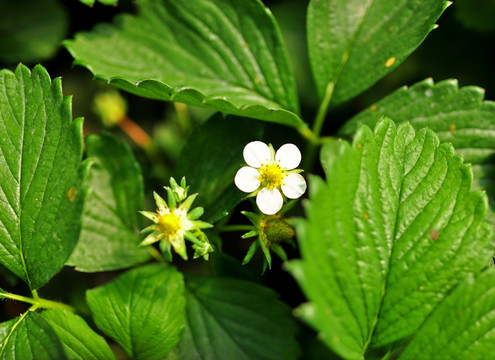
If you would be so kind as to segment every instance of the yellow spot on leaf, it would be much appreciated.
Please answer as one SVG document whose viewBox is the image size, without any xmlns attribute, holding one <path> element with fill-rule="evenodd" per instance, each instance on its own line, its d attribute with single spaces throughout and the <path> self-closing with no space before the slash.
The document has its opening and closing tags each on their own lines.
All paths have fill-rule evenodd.
<svg viewBox="0 0 495 360">
<path fill-rule="evenodd" d="M 386 61 L 385 66 L 388 67 L 392 66 L 395 62 L 396 58 L 395 57 L 391 57 Z"/>
<path fill-rule="evenodd" d="M 67 195 L 67 196 L 70 202 L 74 202 L 75 198 L 76 200 L 77 193 L 77 189 L 76 189 L 73 187 L 72 187 L 68 190 Z"/>
<path fill-rule="evenodd" d="M 260 83 L 260 79 L 259 78 L 255 78 L 254 80 L 255 84 L 259 84 Z"/>
<path fill-rule="evenodd" d="M 451 131 L 449 132 L 454 132 L 456 129 L 456 125 L 455 124 L 451 124 L 449 130 Z"/>
<path fill-rule="evenodd" d="M 377 108 L 377 106 L 378 105 L 374 104 L 370 107 L 370 109 L 372 112 L 376 112 Z"/>
<path fill-rule="evenodd" d="M 437 240 L 439 236 L 439 232 L 436 230 L 434 229 L 430 231 L 429 234 L 432 240 L 435 241 Z"/>
<path fill-rule="evenodd" d="M 364 213 L 364 217 L 367 221 L 369 218 L 369 216 L 367 212 Z"/>
<path fill-rule="evenodd" d="M 420 285 L 422 286 L 419 286 L 419 290 L 422 291 L 424 290 L 424 286 Z"/>
</svg>

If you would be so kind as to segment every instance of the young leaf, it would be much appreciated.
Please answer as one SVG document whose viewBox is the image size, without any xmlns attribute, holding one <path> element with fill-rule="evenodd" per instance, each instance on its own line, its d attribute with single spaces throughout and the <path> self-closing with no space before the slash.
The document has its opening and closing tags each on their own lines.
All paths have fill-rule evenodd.
<svg viewBox="0 0 495 360">
<path fill-rule="evenodd" d="M 177 178 L 185 176 L 191 186 L 192 192 L 199 194 L 195 204 L 205 208 L 204 221 L 214 223 L 224 216 L 245 198 L 245 194 L 236 188 L 233 181 L 237 171 L 243 163 L 242 152 L 245 145 L 251 141 L 262 138 L 265 126 L 259 122 L 254 122 L 247 119 L 239 118 L 224 117 L 220 114 L 216 114 L 192 134 L 183 150 L 175 173 Z"/>
<path fill-rule="evenodd" d="M 63 98 L 60 78 L 55 79 L 52 83 L 48 74 L 42 66 L 36 66 L 32 73 L 24 65 L 19 65 L 14 73 L 3 69 L 0 74 L 0 147 L 0 262 L 15 274 L 27 282 L 31 289 L 37 289 L 60 270 L 71 253 L 79 235 L 83 193 L 80 188 L 80 178 L 79 169 L 82 156 L 82 119 L 72 121 L 70 98 Z"/>
<path fill-rule="evenodd" d="M 486 359 L 488 355 L 495 353 L 495 313 L 492 308 L 495 301 L 495 290 L 493 286 L 495 278 L 493 267 L 476 277 L 470 276 L 451 293 L 434 311 L 421 327 L 411 342 L 400 356 L 399 360 L 416 359 L 422 358 L 427 359 Z"/>
<path fill-rule="evenodd" d="M 493 160 L 495 153 L 495 102 L 483 100 L 484 96 L 484 89 L 472 86 L 459 88 L 456 80 L 447 80 L 434 84 L 432 79 L 427 79 L 408 88 L 404 87 L 391 94 L 357 115 L 347 122 L 340 131 L 341 135 L 351 137 L 361 123 L 373 128 L 382 116 L 391 117 L 397 124 L 407 121 L 417 130 L 427 126 L 437 133 L 441 142 L 451 142 L 458 153 L 462 154 L 465 162 L 472 163 L 475 176 L 474 187 L 487 190 L 493 211 L 495 211 L 495 164 Z M 495 212 L 490 215 L 490 221 L 495 224 Z"/>
<path fill-rule="evenodd" d="M 84 205 L 81 234 L 77 245 L 67 264 L 77 267 L 78 271 L 92 272 L 113 270 L 128 267 L 148 260 L 150 256 L 146 249 L 138 246 L 140 241 L 139 234 L 142 227 L 141 216 L 138 211 L 143 209 L 144 203 L 144 190 L 141 170 L 130 149 L 125 143 L 119 141 L 109 133 L 105 133 L 100 136 L 92 135 L 86 137 L 86 150 L 90 163 L 84 183 L 89 189 Z"/>
<path fill-rule="evenodd" d="M 44 311 L 41 315 L 49 323 L 60 339 L 69 358 L 73 360 L 110 360 L 115 359 L 115 357 L 106 341 L 99 335 L 94 332 L 82 318 L 67 310 L 54 309 Z"/>
<path fill-rule="evenodd" d="M 297 359 L 299 355 L 299 348 L 295 339 L 296 327 L 288 307 L 277 299 L 276 293 L 255 283 L 227 278 L 209 278 L 189 275 L 186 279 L 186 327 L 179 343 L 166 359 L 214 359 L 218 360 L 243 359 L 257 359 L 282 360 Z"/>
<path fill-rule="evenodd" d="M 311 0 L 307 13 L 308 45 L 311 65 L 320 98 L 332 96 L 332 104 L 341 103 L 361 93 L 399 65 L 407 56 L 419 46 L 429 32 L 435 28 L 435 23 L 450 2 L 443 0 L 419 1 L 369 0 Z"/>
<path fill-rule="evenodd" d="M 155 99 L 171 100 L 221 111 L 226 113 L 272 121 L 296 127 L 306 127 L 298 115 L 298 104 L 295 83 L 278 27 L 272 15 L 259 0 L 207 0 L 185 1 L 163 0 L 159 1 L 139 0 L 138 4 L 139 16 L 122 16 L 112 25 L 101 25 L 89 33 L 78 33 L 74 40 L 66 41 L 65 45 L 78 64 L 87 67 L 95 76 L 131 93 Z"/>
<path fill-rule="evenodd" d="M 451 144 L 441 144 L 433 131 L 426 129 L 415 132 L 409 123 L 398 127 L 389 119 L 385 118 L 377 123 L 374 134 L 367 126 L 361 126 L 351 147 L 347 142 L 330 142 L 322 149 L 322 162 L 327 178 L 327 183 L 316 177 L 312 178 L 310 200 L 306 207 L 308 219 L 300 222 L 297 228 L 303 260 L 290 262 L 290 268 L 311 302 L 300 308 L 300 315 L 317 329 L 325 343 L 344 358 L 361 359 L 367 348 L 384 346 L 413 334 L 429 314 L 444 298 L 449 291 L 469 273 L 478 271 L 486 265 L 490 256 L 488 248 L 494 228 L 484 220 L 487 209 L 486 195 L 481 192 L 471 192 L 472 173 L 469 166 L 462 163 L 461 156 L 455 155 Z"/>
<path fill-rule="evenodd" d="M 68 359 L 57 335 L 48 322 L 40 315 L 32 311 L 29 311 L 19 317 L 0 324 L 0 359 L 44 360 L 61 359 L 59 360 Z"/>
<path fill-rule="evenodd" d="M 184 327 L 184 312 L 185 304 L 183 279 L 181 274 L 172 267 L 162 264 L 153 264 L 131 270 L 118 277 L 106 285 L 87 291 L 87 302 L 97 326 L 107 335 L 111 337 L 134 359 L 162 359 L 176 344 Z"/>
<path fill-rule="evenodd" d="M 61 3 L 54 0 L 46 0 L 42 1 L 32 0 L 23 0 L 22 2 L 14 1 L 0 1 L 0 14 L 2 14 L 2 20 L 0 24 L 0 60 L 15 64 L 21 62 L 37 62 L 51 57 L 55 54 L 66 34 L 68 22 L 67 15 Z"/>
</svg>

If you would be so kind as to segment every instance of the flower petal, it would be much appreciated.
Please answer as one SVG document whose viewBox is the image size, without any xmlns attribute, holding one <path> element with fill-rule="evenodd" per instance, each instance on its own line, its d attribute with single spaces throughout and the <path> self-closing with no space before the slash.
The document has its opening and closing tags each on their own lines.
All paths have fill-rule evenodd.
<svg viewBox="0 0 495 360">
<path fill-rule="evenodd" d="M 306 182 L 303 176 L 299 174 L 295 173 L 289 173 L 284 179 L 283 183 L 281 186 L 282 191 L 285 196 L 290 199 L 296 199 L 303 195 L 306 190 L 307 186 Z"/>
<path fill-rule="evenodd" d="M 243 192 L 250 193 L 258 189 L 259 185 L 260 187 L 259 173 L 257 169 L 247 166 L 246 166 L 239 169 L 236 174 L 234 181 L 237 187 Z"/>
<path fill-rule="evenodd" d="M 300 151 L 296 145 L 289 143 L 280 147 L 276 152 L 275 159 L 281 166 L 287 170 L 291 170 L 296 168 L 300 164 L 302 156 Z"/>
<path fill-rule="evenodd" d="M 256 198 L 256 202 L 261 212 L 267 215 L 272 215 L 277 213 L 281 208 L 283 204 L 283 198 L 279 190 L 274 188 L 273 189 L 263 188 L 258 194 Z"/>
<path fill-rule="evenodd" d="M 246 163 L 251 166 L 255 168 L 259 168 L 263 164 L 268 162 L 271 158 L 271 153 L 270 149 L 268 145 L 260 141 L 255 141 L 248 143 L 245 147 L 243 151 L 243 156 Z"/>
</svg>

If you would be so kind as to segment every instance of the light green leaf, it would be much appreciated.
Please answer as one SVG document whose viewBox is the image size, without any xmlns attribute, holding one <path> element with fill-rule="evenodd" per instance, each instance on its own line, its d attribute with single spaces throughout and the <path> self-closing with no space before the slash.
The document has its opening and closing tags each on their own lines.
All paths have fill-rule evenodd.
<svg viewBox="0 0 495 360">
<path fill-rule="evenodd" d="M 36 0 L 23 0 L 22 2 L 18 1 L 0 1 L 0 12 L 2 21 L 0 21 L 0 60 L 14 63 L 25 62 L 35 62 L 52 57 L 57 50 L 66 33 L 68 25 L 67 16 L 59 1 L 51 0 L 38 1 Z"/>
<path fill-rule="evenodd" d="M 493 307 L 495 300 L 495 289 L 493 285 L 495 280 L 495 274 L 492 267 L 476 277 L 470 276 L 451 293 L 435 310 L 421 327 L 411 342 L 400 356 L 399 360 L 432 359 L 430 360 L 457 359 L 483 360 L 495 353 L 495 314 Z"/>
<path fill-rule="evenodd" d="M 109 133 L 105 133 L 100 136 L 92 135 L 86 137 L 86 150 L 90 163 L 84 183 L 89 189 L 84 206 L 81 234 L 77 245 L 67 264 L 74 266 L 80 271 L 93 272 L 113 270 L 128 267 L 149 260 L 150 254 L 142 247 L 137 247 L 140 241 L 139 234 L 142 227 L 142 216 L 137 212 L 143 209 L 144 203 L 144 195 L 143 182 L 141 170 L 130 149 L 125 143 L 119 141 Z"/>
<path fill-rule="evenodd" d="M 175 173 L 177 178 L 186 177 L 192 193 L 199 193 L 194 205 L 204 207 L 205 213 L 202 219 L 210 223 L 214 223 L 223 217 L 245 198 L 246 194 L 237 189 L 234 184 L 234 176 L 243 163 L 242 153 L 245 145 L 251 141 L 258 140 L 262 137 L 264 130 L 263 123 L 241 118 L 224 117 L 220 114 L 216 114 L 201 127 L 194 131 L 183 150 Z"/>
<path fill-rule="evenodd" d="M 49 360 L 58 359 L 62 360 L 67 358 L 61 343 L 55 332 L 47 321 L 40 315 L 32 311 L 28 311 L 20 317 L 0 324 L 0 360 Z"/>
<path fill-rule="evenodd" d="M 236 279 L 187 276 L 186 281 L 187 317 L 186 328 L 177 347 L 170 353 L 167 359 L 191 359 L 240 360 L 259 359 L 274 360 L 279 359 L 284 360 L 297 359 L 299 355 L 299 348 L 295 339 L 296 327 L 289 308 L 277 299 L 277 294 L 271 290 L 254 283 Z"/>
<path fill-rule="evenodd" d="M 479 191 L 471 193 L 472 174 L 470 166 L 462 163 L 462 157 L 455 155 L 452 145 L 441 144 L 433 131 L 426 129 L 415 132 L 409 123 L 398 127 L 389 119 L 385 118 L 377 123 L 374 133 L 366 126 L 360 127 L 352 145 L 344 141 L 329 142 L 322 150 L 322 162 L 327 178 L 327 183 L 316 177 L 311 178 L 310 199 L 306 207 L 308 219 L 300 222 L 297 228 L 303 260 L 290 262 L 290 269 L 311 302 L 299 309 L 302 317 L 320 332 L 321 337 L 327 345 L 346 359 L 362 359 L 366 349 L 384 346 L 413 334 L 421 325 L 424 320 L 458 282 L 462 281 L 468 273 L 480 271 L 490 260 L 489 247 L 493 229 L 484 219 L 487 211 L 487 196 Z"/>
<path fill-rule="evenodd" d="M 52 83 L 48 74 L 42 66 L 36 66 L 32 73 L 24 65 L 19 65 L 14 73 L 4 69 L 0 73 L 0 236 L 0 260 L 4 266 L 28 283 L 31 289 L 37 289 L 60 270 L 71 253 L 79 235 L 83 193 L 79 186 L 81 176 L 78 172 L 82 156 L 82 119 L 72 120 L 70 98 L 63 98 L 60 78 L 55 79 Z"/>
<path fill-rule="evenodd" d="M 113 25 L 100 25 L 91 32 L 77 34 L 74 40 L 64 42 L 66 47 L 75 59 L 75 63 L 87 67 L 96 77 L 109 82 L 114 86 L 138 95 L 155 99 L 170 100 L 221 111 L 231 114 L 276 122 L 300 128 L 306 127 L 298 115 L 298 103 L 295 82 L 278 27 L 271 13 L 259 0 L 198 0 L 194 1 L 154 0 L 139 0 L 138 4 L 138 16 L 125 15 L 118 18 Z"/>
<path fill-rule="evenodd" d="M 185 306 L 184 287 L 182 276 L 175 268 L 162 264 L 153 264 L 131 270 L 121 275 L 106 285 L 87 291 L 86 295 L 87 301 L 95 322 L 99 329 L 119 343 L 128 355 L 135 359 L 144 359 L 148 360 L 161 359 L 175 346 L 179 339 L 184 326 L 184 310 Z"/>
<path fill-rule="evenodd" d="M 413 51 L 418 47 L 430 31 L 435 28 L 435 23 L 450 2 L 443 0 L 420 1 L 398 0 L 311 0 L 307 13 L 308 36 L 308 45 L 311 65 L 320 98 L 325 99 L 333 89 L 332 104 L 341 103 L 363 92 L 395 68 Z"/>
<path fill-rule="evenodd" d="M 106 341 L 100 335 L 96 334 L 82 318 L 67 310 L 53 309 L 42 312 L 42 317 L 49 323 L 60 339 L 69 358 L 73 360 L 102 360 L 115 359 L 115 357 Z"/>
<path fill-rule="evenodd" d="M 98 2 L 104 5 L 112 5 L 116 6 L 118 2 L 118 0 L 98 0 Z M 96 0 L 78 0 L 82 3 L 89 6 L 93 6 L 95 4 Z"/>
<path fill-rule="evenodd" d="M 458 153 L 462 154 L 465 162 L 473 163 L 474 181 L 474 188 L 487 190 L 489 196 L 491 207 L 490 221 L 495 224 L 495 152 L 495 102 L 484 100 L 484 90 L 478 87 L 471 86 L 459 88 L 456 80 L 447 80 L 434 84 L 432 79 L 427 79 L 410 87 L 401 88 L 355 116 L 343 126 L 339 133 L 345 136 L 351 137 L 361 123 L 373 128 L 382 116 L 391 117 L 397 124 L 408 121 L 416 131 L 426 126 L 437 133 L 441 142 L 451 142 Z"/>
</svg>

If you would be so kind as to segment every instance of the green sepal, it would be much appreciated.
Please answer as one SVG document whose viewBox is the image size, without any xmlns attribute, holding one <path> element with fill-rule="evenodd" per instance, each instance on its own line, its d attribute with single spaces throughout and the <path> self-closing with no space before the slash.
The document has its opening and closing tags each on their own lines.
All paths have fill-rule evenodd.
<svg viewBox="0 0 495 360">
<path fill-rule="evenodd" d="M 250 262 L 256 251 L 259 246 L 259 242 L 258 241 L 254 241 L 251 245 L 249 249 L 243 260 L 242 265 L 245 265 Z"/>
<path fill-rule="evenodd" d="M 156 223 L 158 220 L 158 215 L 155 213 L 147 211 L 139 211 L 139 213 L 140 213 L 149 219 Z"/>
<path fill-rule="evenodd" d="M 192 205 L 192 204 L 198 195 L 199 194 L 195 193 L 186 198 L 186 199 L 181 205 L 181 206 L 185 211 L 189 211 L 189 210 Z"/>
<path fill-rule="evenodd" d="M 187 217 L 191 220 L 195 220 L 199 218 L 203 215 L 204 211 L 205 210 L 201 207 L 197 207 L 195 208 L 189 212 L 188 213 Z"/>
<path fill-rule="evenodd" d="M 245 234 L 241 236 L 244 239 L 250 238 L 256 236 L 260 235 L 259 234 L 258 230 L 256 229 L 254 230 L 252 230 Z"/>
<path fill-rule="evenodd" d="M 140 242 L 138 246 L 141 247 L 145 246 L 150 245 L 160 240 L 159 239 L 158 236 L 160 235 L 152 231 L 142 242 Z"/>
<path fill-rule="evenodd" d="M 159 208 L 163 207 L 164 208 L 168 208 L 168 206 L 166 202 L 158 193 L 154 191 L 153 193 L 156 204 Z"/>
<path fill-rule="evenodd" d="M 175 209 L 177 203 L 175 194 L 173 190 L 169 187 L 165 187 L 165 188 L 167 192 L 167 197 L 170 210 L 171 209 Z"/>
<path fill-rule="evenodd" d="M 279 256 L 284 262 L 287 261 L 288 261 L 287 255 L 285 251 L 281 246 L 277 244 L 273 244 L 270 248 L 273 252 Z"/>
<path fill-rule="evenodd" d="M 265 242 L 260 236 L 258 241 L 260 245 L 266 259 L 269 269 L 271 269 L 271 256 L 269 248 L 266 246 Z M 263 273 L 266 269 L 264 266 Z"/>
<path fill-rule="evenodd" d="M 160 249 L 162 254 L 164 258 L 167 262 L 172 262 L 173 258 L 173 256 L 171 250 L 171 246 L 170 242 L 164 239 L 160 242 Z"/>
</svg>

